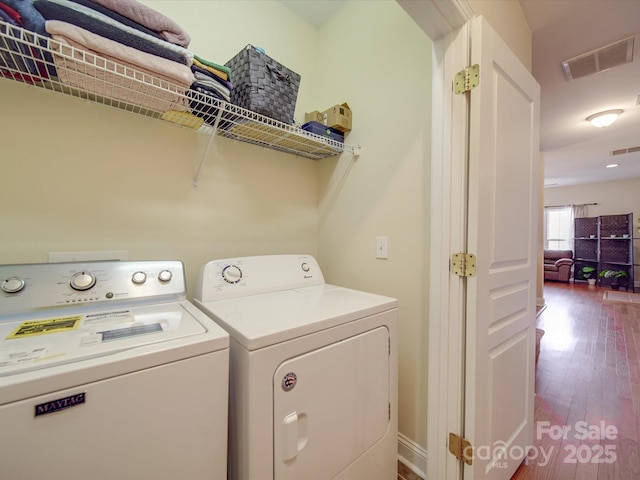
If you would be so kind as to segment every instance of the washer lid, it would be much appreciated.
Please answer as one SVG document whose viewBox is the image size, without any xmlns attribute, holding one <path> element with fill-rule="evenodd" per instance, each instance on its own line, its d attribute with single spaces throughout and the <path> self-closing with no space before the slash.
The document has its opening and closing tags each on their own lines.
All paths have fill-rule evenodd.
<svg viewBox="0 0 640 480">
<path fill-rule="evenodd" d="M 237 341 L 248 350 L 254 350 L 346 323 L 396 308 L 397 300 L 389 297 L 327 284 L 203 303 L 196 302 L 205 312 L 209 314 Z"/>
<path fill-rule="evenodd" d="M 0 322 L 0 378 L 63 365 L 73 365 L 86 360 L 104 358 L 106 363 L 119 352 L 127 352 L 147 347 L 147 351 L 175 348 L 208 342 L 207 346 L 210 352 L 228 347 L 228 334 L 186 301 L 129 308 L 124 307 L 101 311 L 81 310 L 69 311 L 56 315 L 52 311 L 44 313 L 36 318 L 31 318 Z M 139 352 L 131 352 L 132 357 Z M 190 353 L 184 352 L 185 358 Z"/>
</svg>

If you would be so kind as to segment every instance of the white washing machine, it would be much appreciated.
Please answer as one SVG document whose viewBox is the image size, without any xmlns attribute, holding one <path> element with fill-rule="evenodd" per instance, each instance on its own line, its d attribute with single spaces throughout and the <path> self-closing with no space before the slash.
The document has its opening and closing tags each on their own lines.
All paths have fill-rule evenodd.
<svg viewBox="0 0 640 480">
<path fill-rule="evenodd" d="M 227 474 L 228 387 L 229 335 L 186 299 L 186 282 L 181 261 L 139 261 L 0 265 L 0 477 L 13 480 L 180 479 L 225 479 Z"/>
<path fill-rule="evenodd" d="M 396 480 L 397 473 L 397 299 L 326 284 L 316 260 L 310 255 L 275 255 L 216 260 L 207 263 L 202 270 L 193 302 L 230 333 L 230 402 L 229 477 L 234 480 L 337 479 L 360 480 L 381 479 Z"/>
</svg>

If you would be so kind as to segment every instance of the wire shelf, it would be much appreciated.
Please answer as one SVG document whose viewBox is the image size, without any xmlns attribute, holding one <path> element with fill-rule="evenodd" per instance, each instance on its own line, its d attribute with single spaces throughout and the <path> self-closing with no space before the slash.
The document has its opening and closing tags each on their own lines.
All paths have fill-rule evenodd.
<svg viewBox="0 0 640 480">
<path fill-rule="evenodd" d="M 315 160 L 337 155 L 345 151 L 358 156 L 360 147 L 350 145 L 297 128 L 189 88 L 189 83 L 181 83 L 170 78 L 172 72 L 163 75 L 153 71 L 146 71 L 138 65 L 132 66 L 113 58 L 108 58 L 87 50 L 43 36 L 16 26 L 0 21 L 0 73 L 2 77 L 28 84 L 51 91 L 87 100 L 152 118 L 166 121 L 210 135 L 216 135 Z"/>
</svg>

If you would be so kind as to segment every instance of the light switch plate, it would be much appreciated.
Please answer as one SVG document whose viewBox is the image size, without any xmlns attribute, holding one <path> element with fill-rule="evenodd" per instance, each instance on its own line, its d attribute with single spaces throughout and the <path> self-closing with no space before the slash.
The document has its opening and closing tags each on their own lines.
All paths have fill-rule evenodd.
<svg viewBox="0 0 640 480">
<path fill-rule="evenodd" d="M 376 237 L 376 259 L 388 259 L 388 237 Z"/>
</svg>

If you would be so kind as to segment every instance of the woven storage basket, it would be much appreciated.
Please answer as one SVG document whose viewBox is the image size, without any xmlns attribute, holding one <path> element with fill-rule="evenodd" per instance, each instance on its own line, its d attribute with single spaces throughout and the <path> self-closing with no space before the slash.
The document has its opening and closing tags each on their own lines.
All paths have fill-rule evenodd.
<svg viewBox="0 0 640 480">
<path fill-rule="evenodd" d="M 293 124 L 296 102 L 301 76 L 274 60 L 251 45 L 247 46 L 224 65 L 232 70 L 232 80 L 234 87 L 231 93 L 231 103 L 288 124 Z"/>
</svg>

